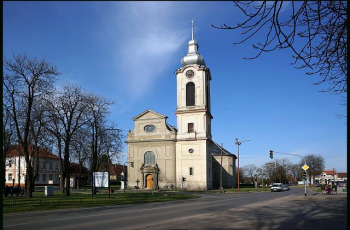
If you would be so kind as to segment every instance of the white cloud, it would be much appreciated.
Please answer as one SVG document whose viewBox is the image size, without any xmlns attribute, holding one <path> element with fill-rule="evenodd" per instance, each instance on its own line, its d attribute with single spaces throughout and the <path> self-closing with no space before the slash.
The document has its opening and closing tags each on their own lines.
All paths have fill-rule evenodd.
<svg viewBox="0 0 350 230">
<path fill-rule="evenodd" d="M 123 77 L 117 78 L 118 84 L 131 99 L 136 99 L 142 97 L 150 88 L 154 87 L 157 80 L 162 76 L 162 72 L 173 63 L 173 56 L 182 48 L 186 49 L 186 42 L 190 37 L 190 26 L 183 25 L 180 29 L 176 23 L 179 23 L 178 16 L 178 12 L 172 11 L 172 2 L 130 2 L 117 7 L 117 15 L 114 18 L 116 47 L 115 45 L 116 58 L 116 62 Z"/>
</svg>

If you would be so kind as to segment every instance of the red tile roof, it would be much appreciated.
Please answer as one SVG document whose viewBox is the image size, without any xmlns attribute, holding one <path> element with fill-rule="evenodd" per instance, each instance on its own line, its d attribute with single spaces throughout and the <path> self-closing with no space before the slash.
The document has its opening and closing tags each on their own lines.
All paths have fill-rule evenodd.
<svg viewBox="0 0 350 230">
<path fill-rule="evenodd" d="M 115 164 L 114 165 L 110 165 L 110 175 L 120 175 L 123 170 L 123 165 Z M 125 166 L 124 171 L 125 172 L 127 172 L 127 166 Z"/>
<path fill-rule="evenodd" d="M 110 164 L 109 167 L 110 167 L 109 169 L 110 175 L 116 175 L 120 176 L 123 171 L 123 165 L 117 164 Z M 107 169 L 104 167 L 100 167 L 99 169 L 100 171 L 104 171 Z M 127 173 L 127 165 L 125 165 L 124 172 L 125 173 Z"/>
<path fill-rule="evenodd" d="M 347 173 L 338 173 L 338 177 L 341 178 L 347 178 Z"/>
<path fill-rule="evenodd" d="M 333 175 L 333 170 L 328 170 L 330 171 L 322 171 L 328 175 Z M 337 173 L 338 172 L 334 171 L 334 175 L 337 175 Z"/>
<path fill-rule="evenodd" d="M 6 154 L 6 156 L 19 156 L 19 149 L 20 151 L 21 156 L 24 156 L 24 150 L 22 146 L 16 145 L 14 145 L 10 147 Z M 60 158 L 56 155 L 51 153 L 44 149 L 40 148 L 39 149 L 39 157 L 44 158 L 58 159 L 57 160 Z M 28 147 L 29 155 L 31 156 L 33 148 L 33 145 L 29 145 Z"/>
</svg>

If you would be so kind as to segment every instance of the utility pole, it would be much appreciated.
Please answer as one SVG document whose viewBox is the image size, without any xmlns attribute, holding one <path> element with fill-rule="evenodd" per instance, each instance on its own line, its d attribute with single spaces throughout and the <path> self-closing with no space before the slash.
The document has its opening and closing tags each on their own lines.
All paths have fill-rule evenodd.
<svg viewBox="0 0 350 230">
<path fill-rule="evenodd" d="M 221 163 L 220 176 L 220 192 L 223 193 L 222 180 L 222 158 L 223 154 L 222 147 L 223 149 L 223 144 L 221 144 L 221 161 L 220 165 Z"/>
<path fill-rule="evenodd" d="M 236 144 L 238 148 L 237 153 L 238 167 L 237 171 L 238 179 L 238 184 L 237 182 L 238 186 L 238 191 L 240 191 L 240 177 L 239 162 L 239 146 L 240 146 L 242 142 L 249 141 L 251 140 L 249 139 L 242 141 L 238 141 L 238 138 L 235 139 L 235 144 Z"/>
</svg>

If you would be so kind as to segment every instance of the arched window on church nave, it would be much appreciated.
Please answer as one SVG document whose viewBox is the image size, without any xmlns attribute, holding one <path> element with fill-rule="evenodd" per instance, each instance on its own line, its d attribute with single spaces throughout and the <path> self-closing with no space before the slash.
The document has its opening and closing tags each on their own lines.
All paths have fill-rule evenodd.
<svg viewBox="0 0 350 230">
<path fill-rule="evenodd" d="M 193 82 L 189 82 L 188 84 L 187 82 L 186 89 L 186 106 L 194 106 L 195 104 L 195 84 Z"/>
<path fill-rule="evenodd" d="M 144 156 L 144 162 L 145 166 L 148 165 L 155 165 L 155 154 L 151 151 L 147 151 Z"/>
</svg>

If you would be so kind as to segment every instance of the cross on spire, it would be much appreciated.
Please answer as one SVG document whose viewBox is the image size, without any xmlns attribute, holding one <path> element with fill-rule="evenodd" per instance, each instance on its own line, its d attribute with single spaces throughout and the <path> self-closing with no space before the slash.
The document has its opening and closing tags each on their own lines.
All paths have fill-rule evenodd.
<svg viewBox="0 0 350 230">
<path fill-rule="evenodd" d="M 194 22 L 196 22 L 192 19 L 193 20 L 189 22 L 192 24 L 192 40 L 194 40 Z"/>
</svg>

